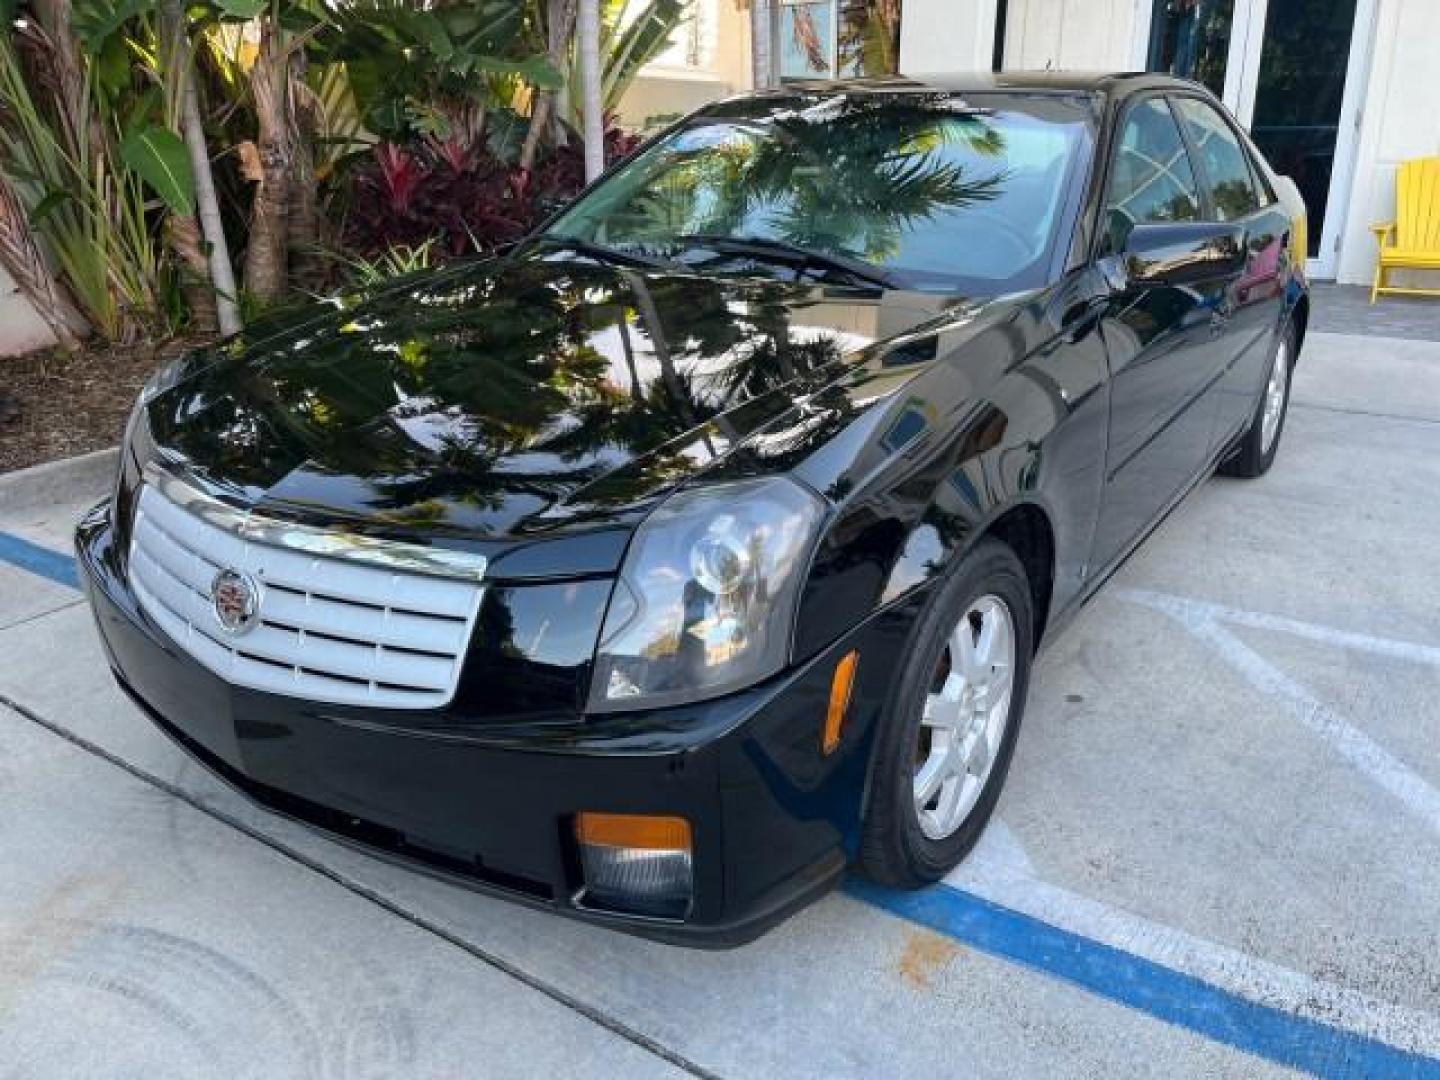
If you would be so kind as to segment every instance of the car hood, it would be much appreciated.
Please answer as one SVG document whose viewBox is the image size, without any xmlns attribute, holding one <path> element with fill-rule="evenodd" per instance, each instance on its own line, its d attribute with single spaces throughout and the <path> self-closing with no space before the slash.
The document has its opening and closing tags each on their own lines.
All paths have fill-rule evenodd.
<svg viewBox="0 0 1440 1080">
<path fill-rule="evenodd" d="M 393 532 L 458 535 L 475 539 L 514 537 L 633 520 L 667 490 L 733 454 L 795 407 L 796 399 L 843 376 L 854 364 L 934 321 L 952 319 L 964 301 L 927 295 L 631 269 L 531 253 L 473 263 L 397 281 L 374 294 L 333 301 L 267 322 L 188 359 L 176 385 L 150 403 L 148 418 L 156 450 L 176 468 L 227 501 L 281 516 Z"/>
</svg>

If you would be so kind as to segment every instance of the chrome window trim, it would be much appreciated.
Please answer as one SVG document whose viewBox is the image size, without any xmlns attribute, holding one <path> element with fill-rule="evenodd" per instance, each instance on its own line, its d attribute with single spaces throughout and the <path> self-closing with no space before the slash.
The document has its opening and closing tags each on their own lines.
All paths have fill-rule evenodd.
<svg viewBox="0 0 1440 1080">
<path fill-rule="evenodd" d="M 239 510 L 205 493 L 153 461 L 143 469 L 144 482 L 157 488 L 166 498 L 213 525 L 246 539 L 310 555 L 360 563 L 392 570 L 467 581 L 483 581 L 488 565 L 486 556 L 360 535 L 350 532 L 284 521 L 249 510 Z"/>
</svg>

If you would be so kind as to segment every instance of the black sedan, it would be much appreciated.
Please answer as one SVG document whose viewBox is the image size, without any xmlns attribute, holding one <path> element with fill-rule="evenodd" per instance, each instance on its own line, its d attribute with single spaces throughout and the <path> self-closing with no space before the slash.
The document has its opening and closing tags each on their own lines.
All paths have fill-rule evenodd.
<svg viewBox="0 0 1440 1080">
<path fill-rule="evenodd" d="M 1308 315 L 1303 204 L 1204 89 L 1166 77 L 1007 75 L 944 83 L 803 84 L 706 107 L 664 132 L 516 248 L 272 319 L 162 370 L 145 390 L 129 425 L 116 492 L 82 522 L 76 539 L 99 626 L 119 684 L 180 745 L 263 804 L 407 863 L 569 914 L 678 942 L 744 941 L 835 882 L 851 863 L 881 882 L 910 888 L 938 880 L 974 845 L 998 798 L 1018 735 L 1034 653 L 1190 489 L 1215 470 L 1257 477 L 1274 461 Z"/>
</svg>

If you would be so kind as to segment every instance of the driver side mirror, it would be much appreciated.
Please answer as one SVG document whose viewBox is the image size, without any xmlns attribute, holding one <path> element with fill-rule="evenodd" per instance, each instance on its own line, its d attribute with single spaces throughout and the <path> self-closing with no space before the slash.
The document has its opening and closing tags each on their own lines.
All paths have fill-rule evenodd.
<svg viewBox="0 0 1440 1080">
<path fill-rule="evenodd" d="M 1243 226 L 1221 222 L 1189 222 L 1141 223 L 1126 227 L 1120 237 L 1112 213 L 1107 219 L 1107 245 L 1118 242 L 1120 246 L 1108 248 L 1116 252 L 1123 278 L 1131 285 L 1181 287 L 1239 272 L 1246 265 L 1247 235 Z"/>
</svg>

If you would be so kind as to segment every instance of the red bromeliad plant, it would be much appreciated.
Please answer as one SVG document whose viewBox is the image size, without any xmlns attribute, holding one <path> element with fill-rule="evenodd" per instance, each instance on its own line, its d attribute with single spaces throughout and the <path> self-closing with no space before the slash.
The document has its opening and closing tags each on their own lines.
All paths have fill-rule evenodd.
<svg viewBox="0 0 1440 1080">
<path fill-rule="evenodd" d="M 343 234 L 346 247 L 361 257 L 374 258 L 395 247 L 414 247 L 430 241 L 440 259 L 478 251 L 485 252 L 517 240 L 579 192 L 584 187 L 584 166 L 579 140 L 573 137 L 567 146 L 553 149 L 529 172 L 482 149 L 458 140 L 430 140 L 406 147 L 382 143 L 353 170 L 354 196 Z M 606 160 L 612 162 L 631 153 L 639 138 L 612 126 L 606 133 Z"/>
</svg>

